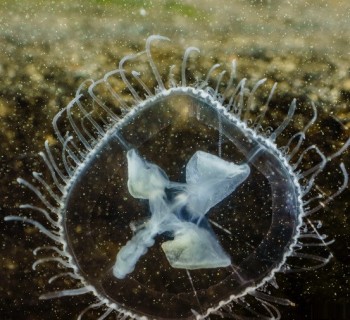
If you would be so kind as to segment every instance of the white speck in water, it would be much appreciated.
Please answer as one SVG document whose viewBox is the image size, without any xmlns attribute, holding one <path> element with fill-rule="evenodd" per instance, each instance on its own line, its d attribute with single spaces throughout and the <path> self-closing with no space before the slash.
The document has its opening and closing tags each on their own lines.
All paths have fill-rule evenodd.
<svg viewBox="0 0 350 320">
<path fill-rule="evenodd" d="M 143 8 L 141 8 L 139 12 L 142 17 L 143 15 L 143 17 L 147 15 L 147 11 Z"/>
</svg>

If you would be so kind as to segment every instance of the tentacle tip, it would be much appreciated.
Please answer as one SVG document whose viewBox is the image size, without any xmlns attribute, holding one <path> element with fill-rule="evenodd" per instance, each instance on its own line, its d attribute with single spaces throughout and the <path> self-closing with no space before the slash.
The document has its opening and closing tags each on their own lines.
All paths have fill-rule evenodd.
<svg viewBox="0 0 350 320">
<path fill-rule="evenodd" d="M 150 42 L 154 40 L 161 40 L 170 41 L 170 38 L 169 38 L 165 36 L 159 35 L 152 35 L 147 38 L 147 42 Z"/>
<path fill-rule="evenodd" d="M 167 41 L 170 41 L 171 39 L 165 36 L 159 36 L 159 39 Z"/>
<path fill-rule="evenodd" d="M 343 171 L 347 172 L 347 170 L 346 170 L 344 162 L 342 162 L 340 163 L 340 167 Z"/>
</svg>

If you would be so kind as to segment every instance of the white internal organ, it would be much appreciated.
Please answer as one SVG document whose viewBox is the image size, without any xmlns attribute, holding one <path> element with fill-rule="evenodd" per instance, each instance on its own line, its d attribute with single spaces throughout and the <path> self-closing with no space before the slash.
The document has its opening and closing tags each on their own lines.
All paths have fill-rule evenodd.
<svg viewBox="0 0 350 320">
<path fill-rule="evenodd" d="M 134 149 L 127 152 L 128 168 L 128 189 L 131 195 L 136 198 L 149 200 L 151 217 L 142 228 L 138 229 L 130 240 L 118 252 L 113 271 L 114 276 L 121 279 L 133 271 L 139 258 L 146 253 L 148 248 L 152 246 L 156 235 L 169 231 L 175 239 L 163 243 L 162 248 L 171 266 L 175 268 L 192 269 L 225 267 L 231 264 L 230 256 L 224 251 L 215 235 L 209 230 L 200 226 L 199 222 L 209 210 L 233 192 L 249 175 L 250 169 L 247 164 L 237 165 L 205 152 L 197 151 L 191 158 L 186 167 L 186 183 L 171 182 L 164 171 L 156 165 L 148 162 L 140 157 Z M 169 200 L 166 195 L 166 189 L 177 193 L 173 200 Z M 189 216 L 188 220 L 181 218 L 180 212 L 183 208 L 187 210 Z"/>
<path fill-rule="evenodd" d="M 183 224 L 179 229 L 174 232 L 174 240 L 164 242 L 161 246 L 171 266 L 175 268 L 190 269 L 212 268 L 225 267 L 229 266 L 231 263 L 230 257 L 225 252 L 216 238 L 211 232 L 192 223 L 188 222 L 183 222 Z"/>
</svg>

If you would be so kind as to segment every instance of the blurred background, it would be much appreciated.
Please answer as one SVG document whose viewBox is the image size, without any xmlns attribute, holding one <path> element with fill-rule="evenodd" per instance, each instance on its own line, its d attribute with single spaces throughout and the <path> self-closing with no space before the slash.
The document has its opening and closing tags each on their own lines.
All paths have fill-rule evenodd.
<svg viewBox="0 0 350 320">
<path fill-rule="evenodd" d="M 16 223 L 4 223 L 3 217 L 10 214 L 21 214 L 18 205 L 30 201 L 32 194 L 15 183 L 18 176 L 31 180 L 31 172 L 43 167 L 37 154 L 46 140 L 56 143 L 51 124 L 53 116 L 72 99 L 79 84 L 87 78 L 97 79 L 116 67 L 123 56 L 143 49 L 145 39 L 151 34 L 160 34 L 169 37 L 172 42 L 159 49 L 162 59 L 174 56 L 180 59 L 184 49 L 189 46 L 196 46 L 201 49 L 201 63 L 209 67 L 219 61 L 229 66 L 234 57 L 238 62 L 238 78 L 247 77 L 250 85 L 259 79 L 268 77 L 267 87 L 271 88 L 273 82 L 278 81 L 278 96 L 282 103 L 296 97 L 300 107 L 314 100 L 320 112 L 318 130 L 312 131 L 310 139 L 317 144 L 339 148 L 349 135 L 350 117 L 350 2 L 346 0 L 289 1 L 285 0 L 191 0 L 185 1 L 163 0 L 124 0 L 36 1 L 32 0 L 10 1 L 0 0 L 0 234 L 0 319 L 75 319 L 92 297 L 86 296 L 42 301 L 38 299 L 41 293 L 55 289 L 47 284 L 48 279 L 58 267 L 52 262 L 33 271 L 31 266 L 35 259 L 31 250 L 48 242 L 45 237 L 33 228 Z M 280 307 L 283 319 L 335 319 L 344 320 L 350 318 L 350 232 L 349 219 L 350 193 L 348 189 L 316 217 L 324 222 L 322 231 L 337 240 L 329 247 L 335 258 L 322 269 L 297 274 L 279 275 L 277 279 L 280 285 L 279 296 L 296 302 L 296 307 Z M 350 172 L 349 151 L 341 157 Z"/>
</svg>

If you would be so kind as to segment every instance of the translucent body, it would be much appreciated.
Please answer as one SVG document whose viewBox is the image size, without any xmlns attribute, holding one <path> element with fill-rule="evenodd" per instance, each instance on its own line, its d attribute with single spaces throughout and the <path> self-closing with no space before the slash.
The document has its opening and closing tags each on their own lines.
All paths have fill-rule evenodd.
<svg viewBox="0 0 350 320">
<path fill-rule="evenodd" d="M 130 310 L 153 317 L 173 319 L 192 317 L 192 310 L 206 310 L 226 297 L 244 295 L 246 290 L 269 275 L 280 265 L 294 240 L 300 220 L 300 204 L 292 175 L 273 149 L 267 149 L 266 142 L 253 136 L 251 130 L 244 130 L 231 119 L 220 115 L 212 105 L 188 92 L 160 98 L 125 118 L 113 135 L 100 146 L 83 171 L 70 189 L 63 209 L 65 225 L 65 234 L 69 235 L 68 246 L 85 276 L 96 289 L 115 303 L 122 303 Z M 136 267 L 127 277 L 124 270 L 117 278 L 113 272 L 116 257 L 128 241 L 137 235 L 142 238 L 144 227 L 152 216 L 147 199 L 135 199 L 130 193 L 142 198 L 148 197 L 141 188 L 127 188 L 128 169 L 125 145 L 134 146 L 153 166 L 156 162 L 159 168 L 154 184 L 163 187 L 168 185 L 166 175 L 173 181 L 185 183 L 187 166 L 196 149 L 212 154 L 217 153 L 218 134 L 222 134 L 224 147 L 222 157 L 230 163 L 249 163 L 251 173 L 240 188 L 230 194 L 208 212 L 209 222 L 203 219 L 200 231 L 190 228 L 188 234 L 178 233 L 176 242 L 169 246 L 169 235 L 160 235 L 154 238 L 146 234 L 146 239 L 153 239 L 141 246 L 141 253 L 148 252 L 131 264 Z M 231 264 L 227 267 L 200 269 L 191 271 L 192 280 L 197 291 L 197 296 L 193 296 L 193 289 L 185 270 L 170 265 L 169 261 L 176 262 L 176 251 L 192 235 L 204 239 L 204 232 L 213 229 L 222 249 L 231 258 Z M 193 174 L 193 181 L 200 181 L 200 175 Z M 157 121 L 149 128 L 149 123 L 155 117 Z M 76 234 L 78 225 L 83 232 Z M 187 143 L 182 143 L 185 136 Z M 209 243 L 216 243 L 209 238 Z M 214 233 L 208 232 L 208 237 Z"/>
</svg>

